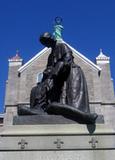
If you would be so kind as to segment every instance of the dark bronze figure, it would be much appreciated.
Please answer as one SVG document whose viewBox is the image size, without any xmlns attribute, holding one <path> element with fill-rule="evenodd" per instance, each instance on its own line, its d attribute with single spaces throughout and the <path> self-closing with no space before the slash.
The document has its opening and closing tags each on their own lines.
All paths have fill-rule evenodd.
<svg viewBox="0 0 115 160">
<path fill-rule="evenodd" d="M 41 82 L 37 86 L 32 89 L 30 99 L 30 108 L 29 110 L 27 109 L 28 114 L 49 114 L 62 115 L 67 118 L 74 120 L 80 123 L 90 124 L 91 123 L 95 123 L 96 117 L 97 119 L 97 115 L 95 112 L 94 114 L 90 113 L 89 104 L 87 85 L 84 75 L 84 74 L 80 67 L 74 63 L 74 58 L 73 58 L 71 49 L 64 43 L 63 42 L 59 42 L 52 37 L 52 35 L 47 32 L 40 36 L 40 41 L 44 46 L 53 48 L 48 58 L 47 66 L 43 73 L 43 78 Z M 23 111 L 19 110 L 19 114 Z M 26 113 L 26 109 L 25 107 L 25 111 Z"/>
</svg>

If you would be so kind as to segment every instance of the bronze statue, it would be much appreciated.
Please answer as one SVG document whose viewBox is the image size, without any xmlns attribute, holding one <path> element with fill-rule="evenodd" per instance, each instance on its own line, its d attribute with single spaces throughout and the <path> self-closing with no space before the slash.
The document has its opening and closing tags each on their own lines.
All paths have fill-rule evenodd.
<svg viewBox="0 0 115 160">
<path fill-rule="evenodd" d="M 49 33 L 47 32 L 40 36 L 40 41 L 43 45 L 47 47 L 51 47 L 52 50 L 48 58 L 48 60 L 46 68 L 43 73 L 43 78 L 41 82 L 35 87 L 32 89 L 30 99 L 30 109 L 26 109 L 22 112 L 32 115 L 30 114 L 50 114 L 61 115 L 65 117 L 76 121 L 80 123 L 90 124 L 91 123 L 95 123 L 96 118 L 98 117 L 96 113 L 90 113 L 89 104 L 87 85 L 84 74 L 82 70 L 79 66 L 74 63 L 74 60 L 71 49 L 64 43 L 63 42 L 59 42 Z M 21 110 L 18 112 L 20 113 L 23 111 Z"/>
</svg>

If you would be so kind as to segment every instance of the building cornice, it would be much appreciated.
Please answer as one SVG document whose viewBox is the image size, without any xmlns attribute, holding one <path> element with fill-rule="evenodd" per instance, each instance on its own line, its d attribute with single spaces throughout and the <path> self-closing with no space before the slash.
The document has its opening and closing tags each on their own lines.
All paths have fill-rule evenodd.
<svg viewBox="0 0 115 160">
<path fill-rule="evenodd" d="M 101 71 L 101 68 L 95 64 L 90 60 L 87 58 L 81 53 L 76 50 L 67 43 L 63 41 L 63 43 L 64 43 L 72 50 L 74 55 L 77 56 L 87 64 L 91 66 L 94 70 Z M 45 47 L 44 49 L 39 52 L 31 59 L 21 67 L 19 68 L 18 72 L 21 73 L 22 72 L 31 65 L 34 61 L 47 52 L 51 50 L 50 48 Z"/>
</svg>

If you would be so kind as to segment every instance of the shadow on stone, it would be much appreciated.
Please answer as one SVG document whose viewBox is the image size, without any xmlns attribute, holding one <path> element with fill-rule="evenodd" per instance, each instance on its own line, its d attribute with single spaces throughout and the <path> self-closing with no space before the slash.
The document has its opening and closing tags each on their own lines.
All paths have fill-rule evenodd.
<svg viewBox="0 0 115 160">
<path fill-rule="evenodd" d="M 96 129 L 96 124 L 89 124 L 88 123 L 87 128 L 90 134 L 93 134 Z"/>
</svg>

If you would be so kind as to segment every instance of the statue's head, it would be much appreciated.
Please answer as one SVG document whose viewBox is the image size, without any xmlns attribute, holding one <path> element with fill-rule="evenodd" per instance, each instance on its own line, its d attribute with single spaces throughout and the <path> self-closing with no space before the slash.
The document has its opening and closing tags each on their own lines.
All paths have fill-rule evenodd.
<svg viewBox="0 0 115 160">
<path fill-rule="evenodd" d="M 40 36 L 40 41 L 44 46 L 48 47 L 48 48 L 53 46 L 55 42 L 55 41 L 53 37 L 50 33 L 46 32 L 44 33 Z"/>
</svg>

